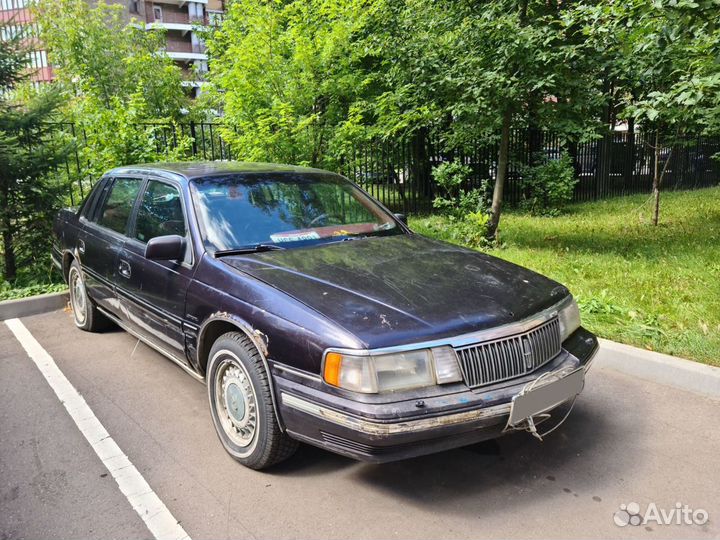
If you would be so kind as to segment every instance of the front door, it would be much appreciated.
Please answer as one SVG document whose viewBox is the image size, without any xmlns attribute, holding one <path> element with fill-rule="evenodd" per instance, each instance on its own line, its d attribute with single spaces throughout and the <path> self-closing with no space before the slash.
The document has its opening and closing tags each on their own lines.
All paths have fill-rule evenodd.
<svg viewBox="0 0 720 540">
<path fill-rule="evenodd" d="M 185 297 L 193 272 L 193 263 L 185 211 L 179 187 L 173 183 L 165 180 L 149 179 L 141 197 L 131 234 L 118 257 L 119 278 L 118 293 L 126 319 L 133 329 L 147 339 L 187 364 L 183 326 L 185 311 Z M 186 238 L 186 253 L 182 259 L 171 261 L 148 260 L 144 257 L 145 247 L 149 239 L 166 235 L 179 235 Z"/>
</svg>

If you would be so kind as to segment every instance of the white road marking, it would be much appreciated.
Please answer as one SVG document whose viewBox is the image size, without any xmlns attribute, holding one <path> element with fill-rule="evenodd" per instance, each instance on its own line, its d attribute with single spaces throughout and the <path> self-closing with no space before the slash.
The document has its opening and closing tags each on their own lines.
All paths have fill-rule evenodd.
<svg viewBox="0 0 720 540">
<path fill-rule="evenodd" d="M 8 319 L 5 323 L 33 361 L 64 406 L 81 432 L 117 483 L 120 490 L 157 540 L 190 540 L 190 537 L 108 433 L 83 398 L 61 371 L 50 356 L 19 319 Z"/>
</svg>

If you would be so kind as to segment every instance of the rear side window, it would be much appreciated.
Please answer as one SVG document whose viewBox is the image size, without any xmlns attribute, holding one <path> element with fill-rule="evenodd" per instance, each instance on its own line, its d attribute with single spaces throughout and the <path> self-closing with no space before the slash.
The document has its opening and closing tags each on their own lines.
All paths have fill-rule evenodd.
<svg viewBox="0 0 720 540">
<path fill-rule="evenodd" d="M 82 204 L 80 212 L 82 216 L 88 219 L 92 218 L 97 201 L 100 199 L 104 191 L 103 187 L 106 183 L 106 179 L 102 177 L 94 186 L 88 196 Z"/>
<path fill-rule="evenodd" d="M 98 224 L 117 232 L 124 234 L 126 230 L 128 221 L 140 188 L 141 180 L 133 178 L 117 178 L 112 185 L 110 193 L 106 199 L 99 215 Z"/>
<path fill-rule="evenodd" d="M 140 207 L 138 211 L 136 222 L 136 238 L 142 242 L 147 242 L 151 239 L 159 236 L 172 235 L 186 236 L 186 227 L 179 190 L 175 187 L 159 181 L 150 180 L 144 193 Z"/>
</svg>

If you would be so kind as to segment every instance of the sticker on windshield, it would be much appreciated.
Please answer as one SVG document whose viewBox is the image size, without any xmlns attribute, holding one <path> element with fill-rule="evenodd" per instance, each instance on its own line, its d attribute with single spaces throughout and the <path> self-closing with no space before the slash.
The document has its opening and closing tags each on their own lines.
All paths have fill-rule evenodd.
<svg viewBox="0 0 720 540">
<path fill-rule="evenodd" d="M 315 231 L 310 231 L 306 232 L 301 232 L 279 233 L 270 235 L 270 239 L 274 242 L 278 243 L 285 242 L 312 240 L 321 239 L 320 235 Z"/>
</svg>

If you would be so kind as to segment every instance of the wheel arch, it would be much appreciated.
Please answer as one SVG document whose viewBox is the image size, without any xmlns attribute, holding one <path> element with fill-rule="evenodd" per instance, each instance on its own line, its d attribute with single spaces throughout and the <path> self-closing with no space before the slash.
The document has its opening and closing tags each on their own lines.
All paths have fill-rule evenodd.
<svg viewBox="0 0 720 540">
<path fill-rule="evenodd" d="M 70 268 L 73 262 L 76 258 L 72 252 L 66 250 L 63 254 L 62 259 L 62 271 L 63 277 L 66 283 L 68 282 Z"/>
<path fill-rule="evenodd" d="M 274 414 L 282 431 L 286 431 L 280 415 L 276 397 L 273 378 L 267 358 L 268 351 L 267 344 L 267 338 L 264 333 L 255 329 L 245 321 L 240 318 L 227 313 L 216 313 L 207 319 L 200 328 L 198 332 L 197 353 L 197 362 L 203 376 L 207 377 L 207 368 L 210 350 L 217 339 L 226 333 L 240 331 L 248 337 L 260 354 L 268 378 Z"/>
</svg>

